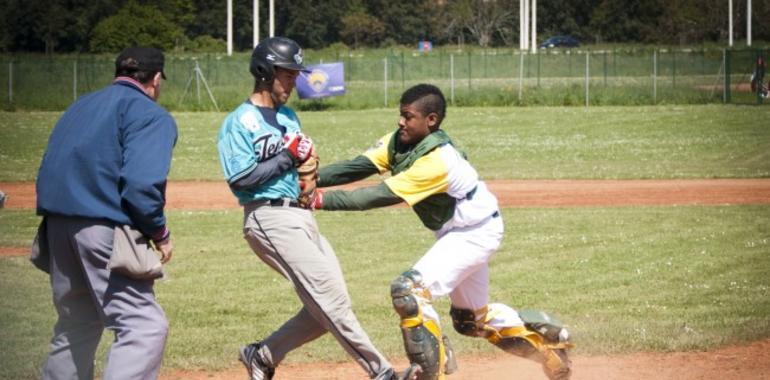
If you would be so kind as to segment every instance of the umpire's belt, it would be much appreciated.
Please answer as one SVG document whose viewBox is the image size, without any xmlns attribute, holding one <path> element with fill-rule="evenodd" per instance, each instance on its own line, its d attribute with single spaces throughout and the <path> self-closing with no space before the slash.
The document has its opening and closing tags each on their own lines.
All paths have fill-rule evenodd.
<svg viewBox="0 0 770 380">
<path fill-rule="evenodd" d="M 277 207 L 291 207 L 302 208 L 296 199 L 284 198 L 279 198 L 281 199 L 259 200 L 250 203 L 251 206 L 258 207 L 262 206 Z"/>
</svg>

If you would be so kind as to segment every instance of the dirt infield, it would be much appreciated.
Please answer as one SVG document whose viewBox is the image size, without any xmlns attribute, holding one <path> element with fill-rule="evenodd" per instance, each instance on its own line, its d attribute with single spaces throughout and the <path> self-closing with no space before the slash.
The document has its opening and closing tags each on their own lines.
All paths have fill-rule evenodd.
<svg viewBox="0 0 770 380">
<path fill-rule="evenodd" d="M 502 207 L 567 207 L 598 206 L 770 204 L 770 179 L 726 179 L 722 180 L 610 180 L 562 180 L 488 181 L 489 188 L 498 196 Z M 730 346 L 707 352 L 643 353 L 620 355 L 573 357 L 574 380 L 637 379 L 677 380 L 770 379 L 770 338 L 746 345 Z M 460 372 L 447 377 L 454 380 L 545 379 L 538 365 L 524 360 L 505 355 L 485 356 L 464 356 L 459 352 Z M 170 182 L 167 191 L 168 207 L 172 209 L 204 210 L 239 208 L 226 185 L 221 182 Z M 352 362 L 337 363 L 291 364 L 279 367 L 275 380 L 341 380 L 366 378 L 362 370 Z M 161 380 L 224 380 L 245 378 L 245 372 L 240 365 L 230 369 L 216 372 L 168 370 L 163 373 Z M 29 209 L 35 206 L 34 183 L 0 183 L 0 189 L 9 196 L 6 207 L 10 209 Z M 0 256 L 16 256 L 28 254 L 28 247 L 0 247 Z M 395 361 L 397 369 L 405 365 L 405 361 Z"/>
<path fill-rule="evenodd" d="M 728 179 L 706 180 L 695 180 L 499 180 L 487 182 L 492 192 L 497 195 L 502 207 L 554 207 L 652 205 L 726 204 L 763 204 L 770 203 L 770 179 Z M 169 182 L 167 189 L 167 202 L 170 209 L 200 210 L 238 208 L 235 199 L 224 182 Z M 9 196 L 5 206 L 10 209 L 35 208 L 35 194 L 34 183 L 27 182 L 7 183 L 0 182 L 0 189 Z M 364 182 L 357 186 L 368 184 Z"/>
<path fill-rule="evenodd" d="M 584 357 L 578 356 L 573 358 L 573 380 L 681 380 L 770 379 L 770 339 L 745 345 L 731 346 L 708 352 L 640 353 L 617 355 Z M 510 379 L 537 380 L 546 378 L 536 363 L 499 353 L 493 356 L 459 356 L 459 371 L 449 376 L 447 380 L 491 380 Z M 339 363 L 294 364 L 279 367 L 276 372 L 275 380 L 336 380 L 365 379 L 364 371 L 351 361 Z M 247 378 L 242 365 L 228 370 L 216 372 L 196 371 L 168 371 L 161 376 L 161 380 L 225 380 Z M 406 361 L 396 361 L 393 366 L 401 368 L 405 367 Z"/>
</svg>

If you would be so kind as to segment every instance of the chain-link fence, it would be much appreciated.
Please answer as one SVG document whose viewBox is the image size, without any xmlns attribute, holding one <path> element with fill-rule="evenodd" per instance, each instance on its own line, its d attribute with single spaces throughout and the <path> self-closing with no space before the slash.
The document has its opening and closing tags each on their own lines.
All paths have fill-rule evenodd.
<svg viewBox="0 0 770 380">
<path fill-rule="evenodd" d="M 344 62 L 346 95 L 338 97 L 299 102 L 295 97 L 291 101 L 293 106 L 306 109 L 337 108 L 363 109 L 396 105 L 401 92 L 415 83 L 428 82 L 442 87 L 450 104 L 457 106 L 566 105 L 627 105 L 725 103 L 762 104 L 765 100 L 751 84 L 758 58 L 767 56 L 767 50 L 691 50 L 653 49 L 641 51 L 607 50 L 542 50 L 535 54 L 509 49 L 463 51 L 459 49 L 437 49 L 430 53 L 392 52 L 378 55 L 364 51 L 350 51 L 325 57 L 308 52 L 306 63 Z M 100 88 L 111 81 L 114 70 L 114 57 L 93 55 L 65 56 L 23 56 L 0 56 L 0 85 L 8 91 L 0 100 L 3 109 L 63 110 L 78 96 Z M 254 83 L 248 71 L 249 55 L 243 53 L 235 55 L 167 56 L 166 72 L 168 80 L 164 82 L 160 103 L 171 110 L 231 110 L 247 97 Z"/>
</svg>

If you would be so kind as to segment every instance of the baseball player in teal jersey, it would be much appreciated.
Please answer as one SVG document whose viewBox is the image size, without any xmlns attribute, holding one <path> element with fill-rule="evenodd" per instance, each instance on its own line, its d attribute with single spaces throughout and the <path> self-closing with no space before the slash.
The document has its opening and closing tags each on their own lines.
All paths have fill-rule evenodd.
<svg viewBox="0 0 770 380">
<path fill-rule="evenodd" d="M 398 377 L 390 364 L 374 346 L 354 315 L 340 266 L 332 247 L 319 231 L 312 213 L 298 204 L 297 199 L 300 192 L 296 167 L 312 155 L 313 142 L 301 133 L 301 125 L 294 111 L 285 106 L 300 71 L 304 70 L 302 51 L 295 41 L 281 37 L 273 37 L 262 41 L 254 48 L 249 68 L 255 79 L 255 88 L 249 99 L 228 115 L 222 124 L 217 143 L 221 163 L 228 184 L 244 210 L 244 237 L 260 259 L 291 282 L 303 305 L 301 310 L 264 340 L 241 347 L 240 358 L 252 380 L 271 379 L 277 366 L 289 352 L 329 332 L 372 379 L 389 380 L 413 378 L 419 367 L 413 366 Z M 264 295 L 269 298 L 281 295 Z"/>
<path fill-rule="evenodd" d="M 445 116 L 446 108 L 444 96 L 436 86 L 421 84 L 407 90 L 401 97 L 399 128 L 381 138 L 374 148 L 351 160 L 343 161 L 321 168 L 319 172 L 318 187 L 324 187 L 345 184 L 387 172 L 392 175 L 379 184 L 350 191 L 317 189 L 310 206 L 314 209 L 335 210 L 363 210 L 405 202 L 412 207 L 424 225 L 435 233 L 437 242 L 413 267 L 396 278 L 391 285 L 392 303 L 401 320 L 401 328 L 406 352 L 411 363 L 419 364 L 423 370 L 418 379 L 425 380 L 442 379 L 457 368 L 453 353 L 441 331 L 439 316 L 430 303 L 434 297 L 450 296 L 451 304 L 450 312 L 454 327 L 460 334 L 483 338 L 507 352 L 539 361 L 549 379 L 564 380 L 570 378 L 570 363 L 566 350 L 572 347 L 567 330 L 557 320 L 540 311 L 519 311 L 500 303 L 489 303 L 489 262 L 501 243 L 503 235 L 503 224 L 496 197 L 491 193 L 462 153 L 455 148 L 449 136 L 439 127 Z"/>
</svg>

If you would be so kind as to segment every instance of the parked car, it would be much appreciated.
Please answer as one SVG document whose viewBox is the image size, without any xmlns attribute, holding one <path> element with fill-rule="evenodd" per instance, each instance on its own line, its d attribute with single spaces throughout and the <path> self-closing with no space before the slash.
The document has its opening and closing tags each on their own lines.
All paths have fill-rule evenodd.
<svg viewBox="0 0 770 380">
<path fill-rule="evenodd" d="M 549 38 L 540 44 L 539 48 L 543 49 L 547 48 L 562 47 L 580 47 L 580 42 L 574 37 L 566 35 L 562 36 L 554 36 Z"/>
</svg>

